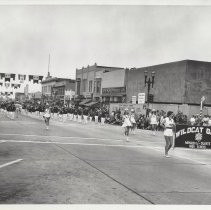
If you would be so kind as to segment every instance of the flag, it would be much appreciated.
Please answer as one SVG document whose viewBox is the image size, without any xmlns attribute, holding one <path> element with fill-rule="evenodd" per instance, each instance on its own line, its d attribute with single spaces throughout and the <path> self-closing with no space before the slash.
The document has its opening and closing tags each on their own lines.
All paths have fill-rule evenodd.
<svg viewBox="0 0 211 210">
<path fill-rule="evenodd" d="M 5 82 L 7 81 L 10 82 L 11 77 L 14 81 L 15 79 L 15 74 L 6 73 L 4 74 Z"/>
<path fill-rule="evenodd" d="M 33 83 L 39 83 L 39 81 L 42 81 L 43 77 L 44 76 L 30 75 L 29 76 L 29 81 L 33 80 Z"/>
<path fill-rule="evenodd" d="M 13 84 L 10 86 L 14 87 L 14 89 L 20 88 L 20 84 Z"/>
<path fill-rule="evenodd" d="M 26 75 L 23 75 L 19 74 L 18 77 L 18 81 L 19 79 L 21 84 L 22 83 L 26 80 Z"/>
<path fill-rule="evenodd" d="M 5 73 L 5 83 L 6 81 L 10 82 L 10 79 L 11 75 L 7 73 Z"/>
<path fill-rule="evenodd" d="M 9 82 L 5 82 L 5 87 L 8 88 L 10 87 L 10 83 Z"/>
<path fill-rule="evenodd" d="M 4 73 L 0 73 L 0 79 L 2 79 L 6 76 L 5 75 Z"/>
</svg>

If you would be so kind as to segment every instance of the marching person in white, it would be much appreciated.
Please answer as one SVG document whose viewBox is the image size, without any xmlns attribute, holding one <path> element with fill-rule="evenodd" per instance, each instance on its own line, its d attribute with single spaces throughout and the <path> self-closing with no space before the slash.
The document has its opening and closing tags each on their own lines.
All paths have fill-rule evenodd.
<svg viewBox="0 0 211 210">
<path fill-rule="evenodd" d="M 167 113 L 167 117 L 163 120 L 162 124 L 164 125 L 164 137 L 166 142 L 165 149 L 165 157 L 169 158 L 170 156 L 169 157 L 168 153 L 173 144 L 173 137 L 174 133 L 173 132 L 175 125 L 175 123 L 173 119 L 173 113 L 174 112 L 170 111 L 168 112 Z"/>
<path fill-rule="evenodd" d="M 50 108 L 47 106 L 44 113 L 43 117 L 45 121 L 47 131 L 49 129 L 49 125 L 50 117 L 51 116 L 50 113 Z"/>
<path fill-rule="evenodd" d="M 135 110 L 133 109 L 131 109 L 130 119 L 131 125 L 132 123 L 131 129 L 131 133 L 134 134 L 135 134 L 136 123 L 135 116 Z"/>
<path fill-rule="evenodd" d="M 124 116 L 123 114 L 123 119 L 124 121 L 122 126 L 124 129 L 124 133 L 126 137 L 126 141 L 128 142 L 129 140 L 128 135 L 129 137 L 129 130 L 132 125 L 130 121 L 128 110 L 129 109 L 125 109 Z"/>
<path fill-rule="evenodd" d="M 153 135 L 155 135 L 155 131 L 157 127 L 158 123 L 156 112 L 155 108 L 154 110 L 153 108 L 152 113 L 150 117 L 150 122 Z"/>
</svg>

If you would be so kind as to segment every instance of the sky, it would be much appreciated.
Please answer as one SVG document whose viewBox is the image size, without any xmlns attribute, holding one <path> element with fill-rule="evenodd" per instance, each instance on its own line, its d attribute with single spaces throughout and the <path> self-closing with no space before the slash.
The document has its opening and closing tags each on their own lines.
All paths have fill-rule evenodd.
<svg viewBox="0 0 211 210">
<path fill-rule="evenodd" d="M 190 59 L 205 61 L 211 61 L 211 6 L 141 5 L 41 5 L 43 4 L 31 5 L 0 5 L 0 73 L 7 73 L 41 75 L 46 76 L 48 71 L 49 53 L 50 55 L 50 75 L 57 77 L 62 77 L 75 79 L 75 74 L 76 68 L 86 67 L 95 63 L 102 66 L 110 66 L 128 68 L 137 68 L 169 62 Z"/>
</svg>

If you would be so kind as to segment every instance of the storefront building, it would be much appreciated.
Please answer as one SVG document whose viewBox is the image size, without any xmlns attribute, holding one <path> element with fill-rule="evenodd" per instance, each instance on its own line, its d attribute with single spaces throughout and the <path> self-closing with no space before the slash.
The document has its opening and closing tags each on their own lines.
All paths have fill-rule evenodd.
<svg viewBox="0 0 211 210">
<path fill-rule="evenodd" d="M 102 92 L 101 97 L 103 102 L 108 103 L 125 103 L 126 101 L 126 90 L 127 76 L 127 72 L 130 70 L 128 69 L 118 69 L 120 70 L 112 71 L 108 71 L 103 73 L 102 80 Z"/>
<path fill-rule="evenodd" d="M 54 99 L 55 100 L 59 100 L 65 103 L 65 100 L 71 100 L 72 97 L 73 99 L 75 88 L 75 80 L 68 79 L 64 79 L 58 78 L 58 80 L 52 87 L 52 95 Z M 68 96 L 70 97 L 67 97 Z"/>
<path fill-rule="evenodd" d="M 80 69 L 76 69 L 76 95 L 78 96 L 82 96 L 86 99 L 89 99 L 95 101 L 101 101 L 105 99 L 102 99 L 103 92 L 102 94 L 102 88 L 108 88 L 113 87 L 113 84 L 114 80 L 107 81 L 107 82 L 105 86 L 105 74 L 108 73 L 112 72 L 116 72 L 120 70 L 123 70 L 123 68 L 114 67 L 100 66 L 99 67 L 96 63 L 92 66 L 88 66 L 85 68 Z"/>
<path fill-rule="evenodd" d="M 63 78 L 60 78 L 48 76 L 41 84 L 42 84 L 42 99 L 45 101 L 60 101 L 63 103 L 65 102 L 65 98 L 67 98 L 70 100 L 73 96 L 75 92 L 75 80 Z M 67 94 L 66 93 L 70 94 L 72 96 L 66 97 Z"/>
</svg>

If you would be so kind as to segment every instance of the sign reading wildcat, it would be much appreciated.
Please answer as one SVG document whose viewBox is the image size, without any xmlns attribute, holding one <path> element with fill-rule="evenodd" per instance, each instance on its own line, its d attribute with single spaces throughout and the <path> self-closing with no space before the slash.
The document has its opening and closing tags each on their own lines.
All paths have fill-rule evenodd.
<svg viewBox="0 0 211 210">
<path fill-rule="evenodd" d="M 175 141 L 175 147 L 181 147 L 190 148 L 195 149 L 193 148 L 200 149 L 211 149 L 211 127 L 203 126 L 196 126 L 182 125 L 178 125 L 176 126 Z"/>
</svg>

